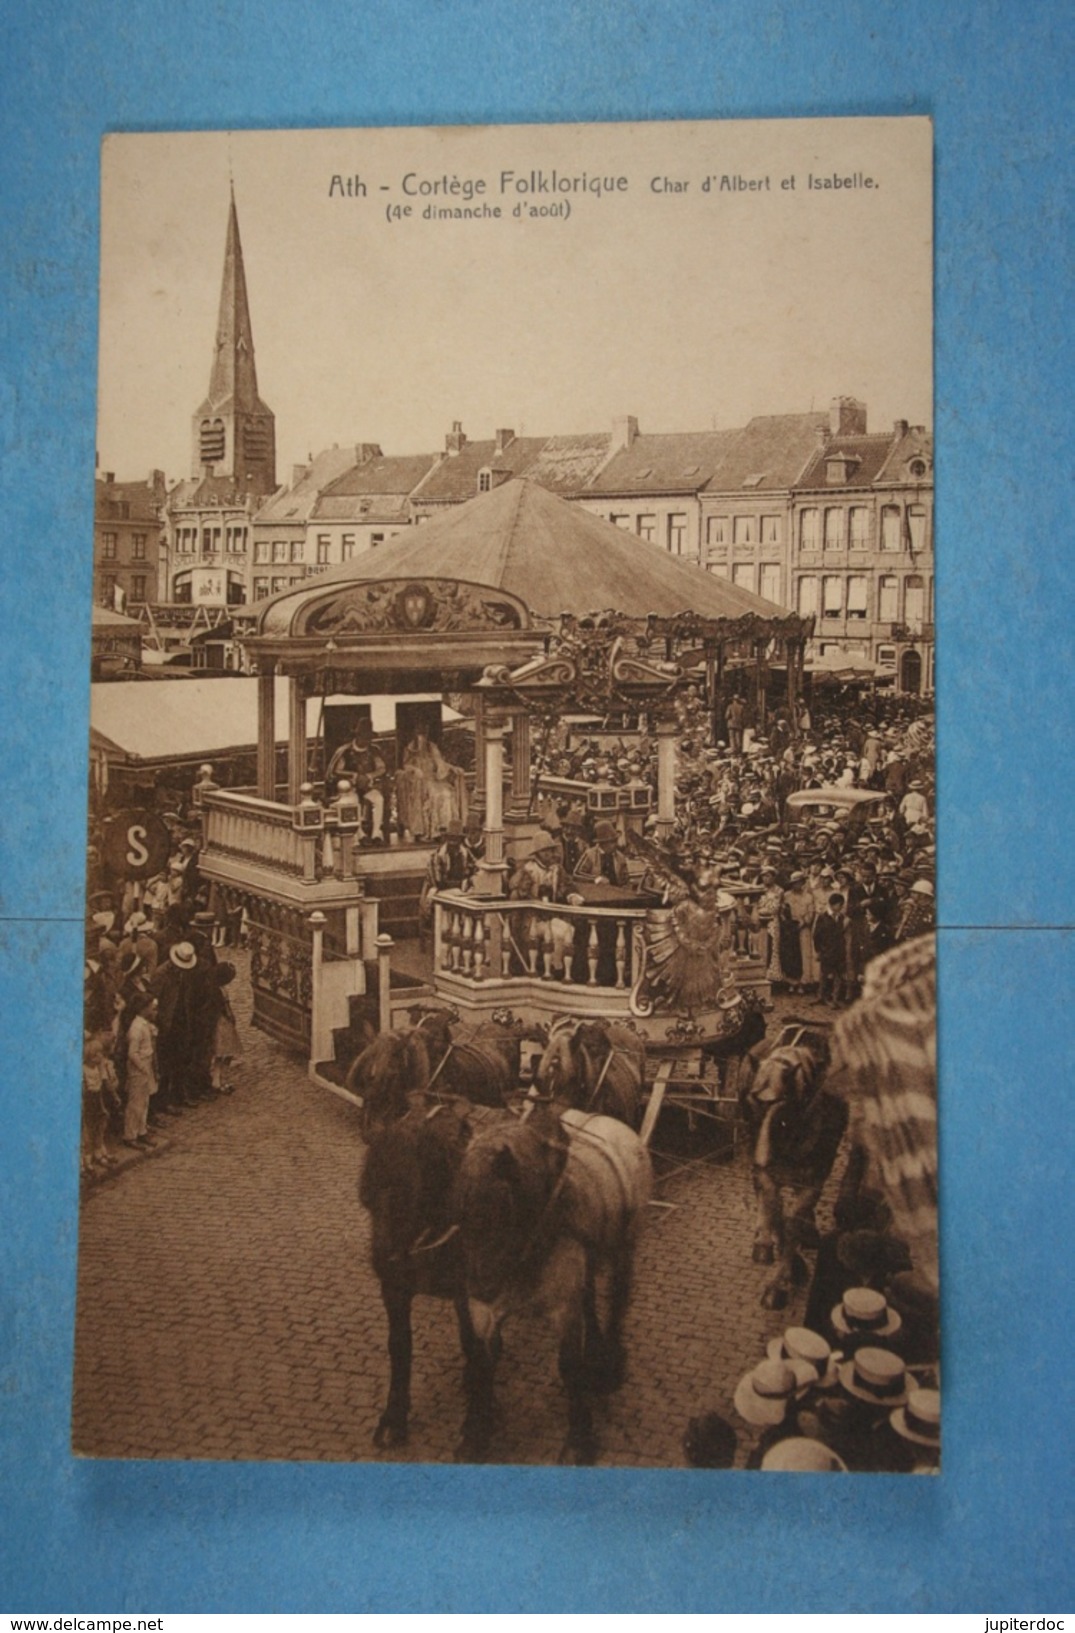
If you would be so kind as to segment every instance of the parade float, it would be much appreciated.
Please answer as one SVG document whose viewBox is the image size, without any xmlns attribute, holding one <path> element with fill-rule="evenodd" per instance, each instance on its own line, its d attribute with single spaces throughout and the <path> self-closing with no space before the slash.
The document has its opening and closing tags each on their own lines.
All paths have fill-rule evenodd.
<svg viewBox="0 0 1075 1633">
<path fill-rule="evenodd" d="M 318 1063 L 331 1062 L 358 1015 L 377 1025 L 391 1024 L 421 999 L 433 998 L 475 1021 L 506 1009 L 537 1022 L 563 1012 L 624 1018 L 655 1042 L 716 1037 L 729 1018 L 719 1003 L 701 1012 L 687 1000 L 692 943 L 720 967 L 725 993 L 765 985 L 761 960 L 733 936 L 734 892 L 655 879 L 643 854 L 627 887 L 596 881 L 581 885 L 571 901 L 519 903 L 507 896 L 507 873 L 540 836 L 543 806 L 532 780 L 532 730 L 573 709 L 600 719 L 627 710 L 657 742 L 656 811 L 650 789 L 613 789 L 605 816 L 623 837 L 644 827 L 658 843 L 674 833 L 678 722 L 674 701 L 703 662 L 709 696 L 717 697 L 726 666 L 755 665 L 760 694 L 769 663 L 786 664 L 789 700 L 798 694 L 811 624 L 524 481 L 511 481 L 337 569 L 307 580 L 263 604 L 245 653 L 258 672 L 257 776 L 254 788 L 207 789 L 201 796 L 204 841 L 200 866 L 223 910 L 246 912 L 256 1024 Z M 435 694 L 451 700 L 474 724 L 473 770 L 430 759 L 425 773 L 455 789 L 453 809 L 480 823 L 479 868 L 467 891 L 441 891 L 433 900 L 432 959 L 399 958 L 403 948 L 384 931 L 393 904 L 420 891 L 438 835 L 400 822 L 402 772 L 415 757 L 416 726 L 405 700 Z M 332 697 L 396 699 L 395 773 L 380 778 L 387 815 L 380 833 L 371 836 L 362 783 L 336 790 L 317 779 L 309 735 L 309 702 Z M 542 920 L 569 926 L 570 955 L 559 972 L 547 967 Z M 286 777 L 278 781 L 276 708 L 281 679 L 287 698 Z"/>
</svg>

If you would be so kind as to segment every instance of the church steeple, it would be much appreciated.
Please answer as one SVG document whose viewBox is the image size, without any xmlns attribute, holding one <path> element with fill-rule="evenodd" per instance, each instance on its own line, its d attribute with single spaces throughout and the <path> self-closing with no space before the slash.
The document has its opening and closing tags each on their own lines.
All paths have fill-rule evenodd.
<svg viewBox="0 0 1075 1633">
<path fill-rule="evenodd" d="M 253 338 L 235 196 L 231 190 L 220 301 L 208 395 L 194 415 L 192 474 L 229 477 L 237 491 L 264 494 L 275 489 L 275 418 L 258 394 Z"/>
</svg>

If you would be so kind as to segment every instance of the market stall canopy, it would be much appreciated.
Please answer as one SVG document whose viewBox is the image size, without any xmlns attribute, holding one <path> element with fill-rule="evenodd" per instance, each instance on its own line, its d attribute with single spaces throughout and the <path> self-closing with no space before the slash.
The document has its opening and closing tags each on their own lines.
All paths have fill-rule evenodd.
<svg viewBox="0 0 1075 1633">
<path fill-rule="evenodd" d="M 136 764 L 179 760 L 198 755 L 212 761 L 213 755 L 254 748 L 258 737 L 257 679 L 208 677 L 176 684 L 160 681 L 100 683 L 91 688 L 91 746 L 114 762 Z M 396 697 L 375 696 L 362 701 L 348 696 L 337 701 L 370 703 L 374 733 L 394 730 Z M 287 680 L 275 679 L 277 742 L 287 741 Z M 316 735 L 321 698 L 307 699 L 307 736 Z M 443 717 L 447 722 L 461 719 L 457 712 L 444 706 Z M 406 701 L 441 701 L 438 694 L 429 694 Z"/>
<path fill-rule="evenodd" d="M 831 679 L 839 681 L 856 680 L 869 680 L 887 672 L 881 666 L 862 654 L 830 651 L 805 661 L 805 672 L 813 675 L 817 679 Z"/>
<path fill-rule="evenodd" d="M 121 633 L 125 631 L 132 633 L 140 633 L 142 627 L 139 621 L 113 610 L 95 604 L 92 609 L 92 627 L 94 632 Z"/>
<path fill-rule="evenodd" d="M 787 610 L 660 548 L 521 478 L 505 484 L 391 539 L 386 544 L 268 601 L 260 615 L 258 636 L 279 637 L 313 634 L 319 608 L 339 597 L 345 586 L 390 581 L 404 587 L 450 581 L 499 592 L 503 600 L 490 616 L 502 619 L 502 629 L 525 628 L 526 612 L 541 620 L 611 610 L 633 617 L 672 617 L 688 611 L 711 619 L 787 619 Z M 420 623 L 417 597 L 412 609 L 400 608 L 401 627 L 436 632 L 437 622 Z M 448 616 L 466 616 L 458 606 Z M 353 622 L 349 633 L 358 633 L 362 626 Z"/>
</svg>

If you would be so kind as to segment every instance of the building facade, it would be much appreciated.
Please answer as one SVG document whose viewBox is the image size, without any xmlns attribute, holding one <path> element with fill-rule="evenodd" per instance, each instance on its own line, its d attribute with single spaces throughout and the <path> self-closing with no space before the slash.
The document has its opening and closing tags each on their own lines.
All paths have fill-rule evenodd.
<svg viewBox="0 0 1075 1633">
<path fill-rule="evenodd" d="M 914 694 L 934 690 L 933 445 L 927 429 L 898 420 L 889 434 L 865 434 L 865 414 L 862 434 L 828 433 L 792 492 L 786 603 L 801 614 L 817 617 L 815 646 L 819 654 L 842 653 L 862 656 L 894 676 L 898 689 Z"/>
<path fill-rule="evenodd" d="M 95 485 L 93 598 L 96 605 L 120 612 L 137 612 L 144 604 L 158 600 L 159 591 L 158 577 L 165 557 L 163 543 L 166 484 L 163 471 L 153 470 L 145 482 L 117 482 L 113 472 L 98 473 Z"/>
</svg>

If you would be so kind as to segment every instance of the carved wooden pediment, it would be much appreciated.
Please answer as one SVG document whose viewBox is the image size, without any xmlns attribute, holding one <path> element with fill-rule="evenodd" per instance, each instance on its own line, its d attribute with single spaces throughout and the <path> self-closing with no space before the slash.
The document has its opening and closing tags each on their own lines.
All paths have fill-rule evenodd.
<svg viewBox="0 0 1075 1633">
<path fill-rule="evenodd" d="M 492 587 L 439 578 L 395 578 L 333 584 L 312 595 L 308 591 L 283 598 L 266 609 L 260 634 L 299 637 L 343 637 L 373 633 L 396 633 L 407 637 L 435 634 L 524 629 L 530 624 L 527 609 L 516 597 Z"/>
</svg>

